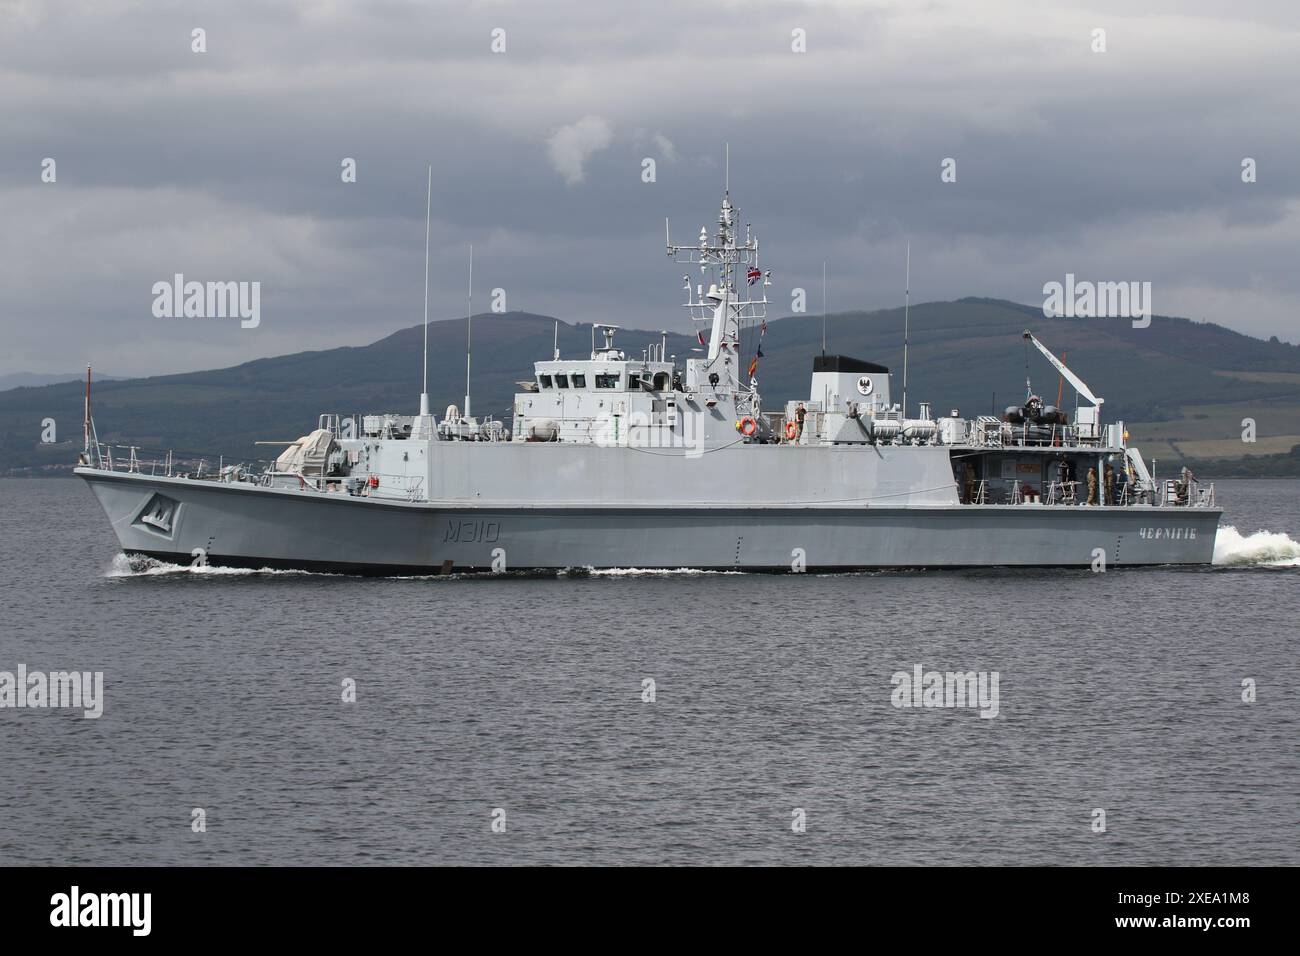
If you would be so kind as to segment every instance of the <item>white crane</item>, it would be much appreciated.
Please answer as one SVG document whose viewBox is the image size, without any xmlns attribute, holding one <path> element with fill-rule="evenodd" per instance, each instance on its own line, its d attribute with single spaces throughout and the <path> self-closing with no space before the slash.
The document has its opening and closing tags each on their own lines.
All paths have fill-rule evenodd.
<svg viewBox="0 0 1300 956">
<path fill-rule="evenodd" d="M 1083 397 L 1095 406 L 1099 406 L 1104 403 L 1104 399 L 1095 395 L 1083 381 L 1065 365 L 1040 341 L 1028 330 L 1024 330 L 1023 337 L 1031 342 L 1066 379 L 1076 390 Z"/>
<path fill-rule="evenodd" d="M 1092 408 L 1079 408 L 1076 412 L 1076 423 L 1082 438 L 1098 438 L 1100 425 L 1100 406 L 1104 403 L 1104 399 L 1095 395 L 1083 380 L 1074 373 L 1026 328 L 1023 333 L 1023 337 L 1034 345 L 1076 390 L 1078 394 L 1092 404 Z"/>
</svg>

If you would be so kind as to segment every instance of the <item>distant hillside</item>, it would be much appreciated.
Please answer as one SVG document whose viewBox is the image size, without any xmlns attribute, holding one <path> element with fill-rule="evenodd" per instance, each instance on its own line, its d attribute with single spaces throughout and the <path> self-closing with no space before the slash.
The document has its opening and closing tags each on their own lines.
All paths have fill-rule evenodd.
<svg viewBox="0 0 1300 956">
<path fill-rule="evenodd" d="M 972 417 L 1023 399 L 1027 373 L 1036 391 L 1055 402 L 1059 376 L 1019 335 L 1028 326 L 1105 399 L 1105 418 L 1126 420 L 1135 442 L 1164 461 L 1215 459 L 1223 463 L 1256 455 L 1252 474 L 1275 466 L 1295 474 L 1291 447 L 1300 443 L 1300 347 L 1255 339 L 1216 325 L 1158 316 L 1147 329 L 1133 329 L 1127 320 L 1046 319 L 1037 308 L 998 300 L 967 299 L 912 306 L 908 398 L 913 411 L 920 400 L 931 401 L 937 415 L 955 408 Z M 239 459 L 271 457 L 255 440 L 293 439 L 311 429 L 320 412 L 414 412 L 419 401 L 421 330 L 417 325 L 364 347 L 308 352 L 253 361 L 233 368 L 96 384 L 94 413 L 101 440 Z M 67 468 L 80 444 L 82 387 L 74 382 L 0 392 L 0 469 L 19 474 Z M 508 417 L 516 381 L 531 377 L 532 362 L 551 356 L 554 319 L 516 312 L 475 316 L 474 411 Z M 766 408 L 779 409 L 787 399 L 807 397 L 812 356 L 820 350 L 822 319 L 805 315 L 770 321 L 759 374 Z M 894 396 L 901 397 L 902 309 L 831 315 L 827 322 L 828 350 L 886 364 L 894 370 Z M 463 403 L 465 322 L 463 318 L 430 324 L 430 392 L 434 410 Z M 585 358 L 591 348 L 591 325 L 559 325 L 562 355 Z M 617 341 L 631 357 L 660 338 L 658 332 L 624 329 Z M 690 335 L 668 335 L 668 352 L 684 360 L 698 344 Z M 55 418 L 60 445 L 40 445 L 41 420 Z M 1241 419 L 1255 419 L 1258 442 L 1241 442 Z M 748 355 L 757 333 L 750 329 L 743 344 Z M 1074 406 L 1071 387 L 1064 386 L 1063 405 Z"/>
<path fill-rule="evenodd" d="M 22 372 L 0 375 L 0 391 L 21 387 L 36 387 L 50 384 L 84 380 L 85 373 L 84 369 L 76 372 L 64 373 L 44 373 Z M 101 375 L 97 373 L 96 378 L 105 381 L 119 380 L 120 376 Z"/>
</svg>

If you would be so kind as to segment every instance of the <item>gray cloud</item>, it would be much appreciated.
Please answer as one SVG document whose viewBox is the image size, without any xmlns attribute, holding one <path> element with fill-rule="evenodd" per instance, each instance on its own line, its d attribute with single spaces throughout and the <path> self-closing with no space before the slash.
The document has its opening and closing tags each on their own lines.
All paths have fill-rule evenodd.
<svg viewBox="0 0 1300 956">
<path fill-rule="evenodd" d="M 613 132 L 608 121 L 598 116 L 586 116 L 574 123 L 560 128 L 547 139 L 548 156 L 552 164 L 569 185 L 575 185 L 584 179 L 586 162 L 595 154 L 609 147 L 613 137 Z"/>
<path fill-rule="evenodd" d="M 1087 3 L 792 3 L 609 5 L 566 3 L 230 2 L 147 4 L 108 1 L 0 5 L 0 254 L 1 372 L 72 368 L 88 359 L 119 374 L 196 369 L 284 351 L 362 343 L 419 320 L 423 300 L 424 166 L 434 164 L 431 315 L 463 313 L 466 246 L 475 244 L 476 305 L 499 286 L 513 308 L 648 327 L 687 328 L 678 308 L 680 271 L 662 255 L 663 216 L 686 239 L 717 214 L 723 142 L 731 142 L 733 197 L 761 236 L 780 315 L 797 285 L 820 307 L 821 262 L 828 262 L 830 308 L 884 307 L 901 300 L 904 243 L 912 243 L 914 301 L 981 294 L 1038 303 L 1043 283 L 1072 272 L 1083 278 L 1151 280 L 1156 309 L 1297 341 L 1300 134 L 1295 127 L 1300 14 L 1292 3 Z M 181 271 L 189 278 L 260 280 L 263 322 L 253 331 L 223 320 L 157 319 L 150 314 L 151 284 Z M 39 182 L 41 158 L 57 159 L 58 183 Z M 957 159 L 957 183 L 939 182 L 942 158 Z M 190 53 L 192 28 L 207 30 L 208 53 Z M 1241 183 L 1240 161 L 1257 159 L 1259 182 Z M 790 52 L 793 28 L 807 30 L 808 53 Z M 1106 29 L 1108 52 L 1090 52 L 1091 30 Z M 342 158 L 357 160 L 357 183 L 340 181 Z M 490 52 L 492 29 L 507 30 L 507 53 Z M 641 160 L 658 159 L 656 183 L 641 182 Z"/>
</svg>

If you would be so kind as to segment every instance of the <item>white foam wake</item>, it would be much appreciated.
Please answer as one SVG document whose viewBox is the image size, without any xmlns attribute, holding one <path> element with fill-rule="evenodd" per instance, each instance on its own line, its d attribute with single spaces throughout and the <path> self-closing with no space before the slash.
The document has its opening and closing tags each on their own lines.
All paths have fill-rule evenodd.
<svg viewBox="0 0 1300 956">
<path fill-rule="evenodd" d="M 662 577 L 728 575 L 739 575 L 745 573 L 737 570 L 719 570 L 682 567 L 676 569 L 640 568 L 634 568 L 584 569 L 584 575 L 592 577 Z"/>
<path fill-rule="evenodd" d="M 1233 526 L 1220 526 L 1216 535 L 1213 560 L 1213 565 L 1236 566 L 1300 567 L 1300 543 L 1286 534 L 1260 530 L 1244 536 Z"/>
<path fill-rule="evenodd" d="M 209 565 L 193 566 L 170 563 L 145 556 L 117 553 L 104 576 L 110 578 L 119 578 L 151 576 L 189 575 L 212 576 L 288 575 L 303 575 L 313 573 L 305 571 L 267 568 L 260 569 L 221 567 Z"/>
</svg>

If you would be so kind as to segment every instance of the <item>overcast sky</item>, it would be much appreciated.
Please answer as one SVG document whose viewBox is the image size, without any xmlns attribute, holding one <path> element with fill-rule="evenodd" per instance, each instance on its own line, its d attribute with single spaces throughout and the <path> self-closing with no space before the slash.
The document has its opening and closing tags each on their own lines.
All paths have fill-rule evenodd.
<svg viewBox="0 0 1300 956">
<path fill-rule="evenodd" d="M 104 372 L 135 375 L 216 367 L 259 356 L 372 341 L 421 319 L 426 164 L 433 163 L 431 319 L 464 314 L 468 244 L 475 244 L 475 312 L 488 309 L 490 289 L 505 288 L 508 308 L 650 328 L 689 328 L 679 306 L 682 269 L 663 255 L 663 217 L 689 243 L 717 215 L 725 142 L 730 142 L 732 198 L 761 237 L 777 315 L 789 314 L 790 288 L 804 286 L 819 312 L 822 260 L 828 262 L 831 311 L 901 304 L 905 243 L 911 239 L 913 302 L 981 295 L 1041 304 L 1043 283 L 1065 278 L 1151 281 L 1154 310 L 1300 342 L 1300 3 L 1278 2 L 981 0 L 976 2 L 569 2 L 466 3 L 227 0 L 141 3 L 0 1 L 0 371 L 66 372 L 91 361 Z M 154 317 L 152 285 L 180 271 L 187 279 L 261 282 L 261 325 L 247 330 L 233 319 Z M 957 182 L 940 182 L 942 160 L 956 159 Z M 343 158 L 357 160 L 357 182 L 341 182 Z M 1257 182 L 1242 183 L 1243 158 L 1256 160 Z M 656 182 L 642 183 L 643 158 L 656 159 Z M 57 182 L 41 182 L 43 159 L 54 158 Z M 206 53 L 192 52 L 194 28 L 206 30 Z M 806 30 L 806 53 L 792 52 L 793 30 Z M 1105 30 L 1106 53 L 1092 52 L 1096 28 Z M 505 52 L 493 53 L 493 30 L 504 30 Z"/>
</svg>

